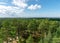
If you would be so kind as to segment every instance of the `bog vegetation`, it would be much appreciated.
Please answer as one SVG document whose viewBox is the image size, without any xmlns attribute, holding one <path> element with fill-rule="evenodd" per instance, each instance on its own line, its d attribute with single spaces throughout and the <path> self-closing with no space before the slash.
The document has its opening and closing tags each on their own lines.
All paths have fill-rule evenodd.
<svg viewBox="0 0 60 43">
<path fill-rule="evenodd" d="M 0 43 L 60 43 L 60 21 L 56 20 L 44 19 L 0 19 Z"/>
</svg>

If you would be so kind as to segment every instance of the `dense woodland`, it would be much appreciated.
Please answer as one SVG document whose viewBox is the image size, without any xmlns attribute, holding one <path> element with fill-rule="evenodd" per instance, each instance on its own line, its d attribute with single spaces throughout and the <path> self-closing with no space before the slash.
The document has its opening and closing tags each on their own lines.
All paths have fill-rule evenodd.
<svg viewBox="0 0 60 43">
<path fill-rule="evenodd" d="M 8 42 L 13 43 L 60 43 L 60 20 L 58 19 L 59 20 L 55 19 L 45 19 L 47 18 L 43 19 L 37 18 L 38 19 L 34 18 L 29 19 L 25 18 L 27 19 L 22 19 L 18 18 L 17 20 L 16 18 L 14 19 L 9 18 L 11 19 L 2 19 L 4 18 L 0 19 L 0 43 L 10 43 Z"/>
</svg>

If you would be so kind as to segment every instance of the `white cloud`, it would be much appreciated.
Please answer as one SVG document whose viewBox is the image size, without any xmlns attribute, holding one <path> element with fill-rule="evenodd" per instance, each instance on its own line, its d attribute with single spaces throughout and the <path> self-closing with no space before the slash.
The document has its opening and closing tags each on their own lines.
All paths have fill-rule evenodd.
<svg viewBox="0 0 60 43">
<path fill-rule="evenodd" d="M 9 6 L 0 5 L 0 17 L 16 17 L 17 16 L 18 17 L 22 12 L 23 14 L 24 9 L 20 9 L 19 7 Z"/>
<path fill-rule="evenodd" d="M 25 2 L 27 2 L 27 0 L 13 0 L 13 2 L 12 3 L 17 6 L 23 8 L 25 8 L 29 5 Z"/>
<path fill-rule="evenodd" d="M 13 0 L 12 4 L 13 2 L 13 5 L 17 5 L 15 6 L 6 6 L 6 3 L 5 2 L 1 2 L 0 7 L 0 17 L 21 17 L 21 16 L 24 12 L 24 11 L 27 6 L 28 5 L 24 2 L 27 2 L 27 0 Z M 5 5 L 2 5 L 3 4 Z"/>
<path fill-rule="evenodd" d="M 24 13 L 27 14 L 24 12 L 26 8 L 30 10 L 35 10 L 41 8 L 41 5 L 35 4 L 34 6 L 33 4 L 29 6 L 28 7 L 28 3 L 26 3 L 30 0 L 14 0 L 10 3 L 14 5 L 12 6 L 7 6 L 5 5 L 9 3 L 1 2 L 0 3 L 0 17 L 20 17 L 24 16 Z"/>
<path fill-rule="evenodd" d="M 41 5 L 36 4 L 34 5 L 30 5 L 28 8 L 28 9 L 33 10 L 40 9 L 41 7 Z"/>
</svg>

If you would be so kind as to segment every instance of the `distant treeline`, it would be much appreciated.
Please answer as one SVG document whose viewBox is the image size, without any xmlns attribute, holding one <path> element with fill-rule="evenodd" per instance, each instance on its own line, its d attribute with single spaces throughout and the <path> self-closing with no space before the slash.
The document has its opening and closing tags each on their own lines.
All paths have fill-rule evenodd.
<svg viewBox="0 0 60 43">
<path fill-rule="evenodd" d="M 26 19 L 24 20 L 29 19 L 27 20 L 34 19 L 44 19 L 55 20 L 60 21 L 60 18 L 49 18 L 45 17 L 47 18 L 0 18 L 0 20 L 4 20 L 9 19 L 7 20 L 19 19 L 24 19 L 22 20 Z"/>
</svg>

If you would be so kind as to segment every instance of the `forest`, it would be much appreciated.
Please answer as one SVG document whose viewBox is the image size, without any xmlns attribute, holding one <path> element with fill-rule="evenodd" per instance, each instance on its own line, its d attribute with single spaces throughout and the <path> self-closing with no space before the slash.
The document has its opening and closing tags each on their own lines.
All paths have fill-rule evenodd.
<svg viewBox="0 0 60 43">
<path fill-rule="evenodd" d="M 24 18 L 26 19 L 22 18 L 24 19 L 20 18 L 15 19 L 17 18 L 7 18 L 3 19 L 4 18 L 0 19 L 0 43 L 60 43 L 60 20 L 58 19 L 59 20 L 55 19 L 51 19 L 45 18 L 46 19 L 42 18 Z"/>
</svg>

